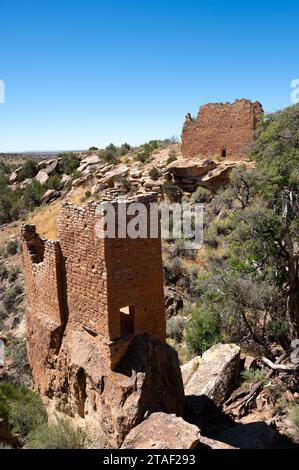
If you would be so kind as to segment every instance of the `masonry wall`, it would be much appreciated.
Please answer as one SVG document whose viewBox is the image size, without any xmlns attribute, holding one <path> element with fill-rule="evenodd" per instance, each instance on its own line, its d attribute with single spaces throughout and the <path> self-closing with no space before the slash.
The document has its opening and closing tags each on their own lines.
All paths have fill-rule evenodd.
<svg viewBox="0 0 299 470">
<path fill-rule="evenodd" d="M 25 272 L 25 284 L 27 296 L 27 300 L 30 313 L 37 316 L 45 315 L 60 326 L 64 321 L 63 290 L 63 282 L 61 276 L 62 257 L 59 242 L 42 240 L 36 232 L 34 226 L 30 225 L 25 225 L 22 229 L 24 270 Z"/>
<path fill-rule="evenodd" d="M 65 205 L 62 209 L 59 219 L 58 228 L 59 239 L 64 259 L 65 269 L 68 315 L 68 328 L 74 329 L 81 327 L 96 338 L 98 343 L 103 346 L 103 353 L 108 354 L 104 342 L 109 340 L 107 305 L 107 279 L 104 240 L 97 238 L 95 232 L 96 216 L 95 218 L 96 204 L 82 208 L 71 205 Z"/>
<path fill-rule="evenodd" d="M 182 132 L 182 153 L 185 158 L 200 157 L 214 157 L 238 160 L 245 157 L 254 139 L 254 133 L 258 122 L 263 112 L 262 105 L 258 102 L 252 102 L 245 99 L 240 99 L 231 104 L 217 103 L 207 104 L 201 107 L 195 120 L 188 113 Z"/>
<path fill-rule="evenodd" d="M 112 342 L 111 347 L 114 367 L 123 354 L 128 344 L 127 340 L 121 338 L 120 309 L 130 306 L 134 311 L 134 334 L 148 333 L 153 338 L 165 342 L 166 338 L 165 310 L 163 286 L 163 273 L 160 228 L 158 223 L 159 231 L 157 238 L 150 238 L 150 204 L 156 201 L 155 197 L 141 197 L 137 200 L 146 207 L 147 213 L 145 222 L 147 229 L 147 238 L 132 239 L 128 237 L 124 239 L 107 239 L 105 249 L 107 273 L 109 324 L 109 335 Z M 128 224 L 133 216 L 127 219 Z"/>
<path fill-rule="evenodd" d="M 161 241 L 159 230 L 156 238 L 149 238 L 150 218 L 150 204 L 156 200 L 147 195 L 137 199 L 146 206 L 145 219 L 148 230 L 145 238 L 132 239 L 128 237 L 118 238 L 119 217 L 116 209 L 116 239 L 100 238 L 96 229 L 101 217 L 98 203 L 90 204 L 82 208 L 67 204 L 62 208 L 58 225 L 59 241 L 44 241 L 36 234 L 34 226 L 23 226 L 22 233 L 24 252 L 24 263 L 27 297 L 29 305 L 28 317 L 31 334 L 39 335 L 35 327 L 42 316 L 56 323 L 51 326 L 50 341 L 56 326 L 62 325 L 55 337 L 55 342 L 58 348 L 65 330 L 67 335 L 72 331 L 83 329 L 92 336 L 103 358 L 109 361 L 111 368 L 115 368 L 128 347 L 133 336 L 137 334 L 147 333 L 153 338 L 165 341 L 165 322 Z M 124 308 L 134 311 L 133 320 L 130 324 L 131 330 L 124 335 L 121 321 L 129 319 L 120 310 Z M 35 365 L 42 360 L 43 351 L 37 351 L 29 337 L 29 347 L 34 351 Z M 131 215 L 125 219 L 125 227 L 135 216 Z"/>
</svg>

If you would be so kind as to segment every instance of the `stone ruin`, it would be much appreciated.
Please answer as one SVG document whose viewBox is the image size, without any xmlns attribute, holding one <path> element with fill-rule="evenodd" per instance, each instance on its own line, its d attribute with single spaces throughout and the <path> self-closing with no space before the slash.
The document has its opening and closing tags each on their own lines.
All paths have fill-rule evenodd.
<svg viewBox="0 0 299 470">
<path fill-rule="evenodd" d="M 263 113 L 262 105 L 258 102 L 252 102 L 246 99 L 240 99 L 231 104 L 229 103 L 212 103 L 201 106 L 197 116 L 194 120 L 188 112 L 182 132 L 182 151 L 183 157 L 188 158 L 200 157 L 207 158 L 213 157 L 223 160 L 227 159 L 236 160 L 242 160 L 247 154 L 253 141 L 257 124 Z"/>
<path fill-rule="evenodd" d="M 99 203 L 91 203 L 82 208 L 67 204 L 63 206 L 58 225 L 59 241 L 43 240 L 36 232 L 35 225 L 22 225 L 22 236 L 25 282 L 28 307 L 26 315 L 27 331 L 27 348 L 35 386 L 45 402 L 49 412 L 63 408 L 71 418 L 80 419 L 101 429 L 106 443 L 110 446 L 119 446 L 130 429 L 142 421 L 145 413 L 159 411 L 181 415 L 184 398 L 183 386 L 176 352 L 165 343 L 166 337 L 161 238 L 97 238 L 95 227 L 99 216 L 97 210 Z M 150 194 L 136 198 L 146 205 L 148 218 L 150 203 L 156 201 L 156 194 Z"/>
</svg>

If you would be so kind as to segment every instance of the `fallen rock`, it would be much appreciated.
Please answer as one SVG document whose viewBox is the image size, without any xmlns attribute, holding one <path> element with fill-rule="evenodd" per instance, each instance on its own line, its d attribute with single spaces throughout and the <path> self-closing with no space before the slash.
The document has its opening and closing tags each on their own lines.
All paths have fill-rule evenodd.
<svg viewBox="0 0 299 470">
<path fill-rule="evenodd" d="M 46 171 L 42 170 L 40 170 L 36 176 L 35 177 L 35 178 L 39 183 L 43 185 L 48 181 L 49 177 L 48 173 Z"/>
<path fill-rule="evenodd" d="M 31 184 L 32 180 L 31 178 L 28 178 L 26 179 L 19 184 L 19 188 L 23 189 L 24 188 L 30 184 Z"/>
<path fill-rule="evenodd" d="M 237 448 L 226 443 L 213 439 L 202 436 L 200 436 L 200 444 L 199 448 L 203 448 L 202 447 L 216 450 L 219 449 L 232 449 L 230 450 L 237 449 Z"/>
<path fill-rule="evenodd" d="M 122 447 L 124 449 L 193 449 L 197 447 L 200 442 L 200 437 L 198 428 L 194 425 L 188 423 L 181 418 L 176 416 L 160 412 L 151 414 L 149 418 L 131 430 L 130 432 L 126 437 Z"/>
<path fill-rule="evenodd" d="M 19 173 L 22 168 L 23 167 L 20 167 L 16 169 L 11 173 L 9 180 L 10 184 L 13 184 L 18 182 L 19 180 Z"/>
<path fill-rule="evenodd" d="M 61 183 L 63 186 L 67 184 L 70 180 L 71 182 L 72 177 L 69 175 L 65 174 L 62 176 Z"/>
<path fill-rule="evenodd" d="M 37 164 L 38 171 L 39 170 L 45 169 L 52 165 L 52 164 L 56 162 L 58 163 L 58 159 L 53 159 L 49 160 L 43 160 Z"/>
<path fill-rule="evenodd" d="M 196 415 L 200 415 L 207 401 L 200 398 L 203 397 L 210 400 L 217 406 L 221 406 L 236 386 L 239 374 L 240 362 L 240 347 L 234 344 L 216 344 L 202 355 L 202 357 L 196 357 L 181 367 L 182 374 L 186 398 L 186 403 L 189 409 Z"/>
<path fill-rule="evenodd" d="M 100 182 L 103 184 L 108 184 L 108 186 L 113 186 L 114 184 L 115 179 L 122 177 L 126 177 L 128 175 L 129 169 L 126 165 L 120 165 L 119 167 L 115 168 L 113 168 L 107 172 Z"/>
<path fill-rule="evenodd" d="M 217 190 L 221 186 L 225 186 L 229 183 L 231 171 L 238 165 L 233 163 L 230 164 L 222 163 L 214 169 L 210 171 L 202 178 L 200 182 L 200 186 L 203 186 L 207 188 L 212 191 Z"/>
<path fill-rule="evenodd" d="M 43 197 L 42 201 L 45 203 L 49 203 L 57 199 L 61 196 L 61 192 L 53 189 L 48 189 L 50 190 L 47 190 Z"/>
</svg>

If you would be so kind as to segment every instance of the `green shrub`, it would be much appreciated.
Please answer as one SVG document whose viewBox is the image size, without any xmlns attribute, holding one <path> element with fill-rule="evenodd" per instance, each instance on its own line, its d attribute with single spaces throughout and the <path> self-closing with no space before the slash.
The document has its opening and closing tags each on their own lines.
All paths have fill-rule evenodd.
<svg viewBox="0 0 299 470">
<path fill-rule="evenodd" d="M 216 225 L 212 223 L 208 228 L 204 230 L 204 243 L 210 247 L 213 248 L 217 248 L 219 244 L 218 238 L 217 229 Z"/>
<path fill-rule="evenodd" d="M 70 184 L 70 188 L 71 186 L 71 184 L 72 182 L 73 181 L 81 177 L 81 173 L 77 170 L 74 170 L 72 174 L 71 175 L 72 181 L 70 182 L 69 182 Z"/>
<path fill-rule="evenodd" d="M 144 152 L 139 152 L 134 158 L 135 161 L 138 161 L 142 163 L 146 163 L 148 160 L 150 156 L 150 155 Z"/>
<path fill-rule="evenodd" d="M 18 251 L 19 247 L 19 243 L 18 240 L 14 239 L 10 240 L 9 240 L 6 245 L 6 250 L 7 254 L 11 255 L 15 255 Z"/>
<path fill-rule="evenodd" d="M 177 342 L 181 342 L 183 336 L 185 324 L 185 318 L 181 316 L 177 316 L 171 317 L 171 318 L 167 320 L 166 327 L 166 333 L 167 337 L 172 339 L 176 341 Z"/>
<path fill-rule="evenodd" d="M 80 166 L 81 161 L 77 154 L 73 152 L 65 152 L 67 153 L 63 153 L 58 156 L 60 158 L 59 165 L 60 172 L 69 175 L 73 174 L 76 169 Z"/>
<path fill-rule="evenodd" d="M 149 171 L 149 175 L 151 179 L 155 181 L 159 179 L 160 175 L 160 172 L 158 168 L 154 167 Z"/>
<path fill-rule="evenodd" d="M 126 143 L 122 145 L 121 146 L 119 151 L 121 156 L 123 156 L 127 154 L 131 149 L 131 146 L 128 144 Z"/>
<path fill-rule="evenodd" d="M 48 189 L 52 189 L 57 191 L 61 189 L 61 175 L 56 173 L 50 176 L 47 182 L 47 187 Z"/>
<path fill-rule="evenodd" d="M 195 204 L 196 203 L 206 203 L 210 201 L 212 196 L 210 191 L 207 189 L 203 187 L 199 186 L 193 193 L 191 197 L 191 203 Z"/>
<path fill-rule="evenodd" d="M 295 426 L 298 430 L 299 432 L 299 404 L 298 404 L 294 406 L 291 411 L 291 419 Z"/>
<path fill-rule="evenodd" d="M 57 423 L 50 426 L 44 424 L 31 433 L 28 438 L 26 445 L 27 448 L 38 449 L 80 449 L 88 447 L 90 443 L 90 438 L 85 430 L 73 427 L 71 423 L 65 418 L 57 418 Z"/>
<path fill-rule="evenodd" d="M 9 270 L 8 275 L 8 281 L 11 282 L 15 282 L 19 275 L 20 275 L 21 271 L 19 267 L 13 267 L 13 268 Z"/>
<path fill-rule="evenodd" d="M 250 370 L 242 371 L 240 375 L 244 382 L 255 383 L 261 382 L 265 384 L 266 382 L 267 384 L 267 379 L 265 371 L 258 369 L 248 369 Z"/>
<path fill-rule="evenodd" d="M 177 160 L 178 159 L 177 157 L 177 153 L 173 150 L 172 149 L 169 153 L 169 155 L 167 161 L 167 165 L 168 165 L 173 162 Z"/>
<path fill-rule="evenodd" d="M 181 260 L 178 258 L 172 259 L 174 260 L 166 259 L 164 262 L 164 274 L 166 282 L 166 283 L 170 284 L 174 284 L 182 277 L 183 273 L 183 269 Z"/>
<path fill-rule="evenodd" d="M 89 151 L 98 151 L 99 150 L 98 147 L 93 146 L 89 148 Z"/>
<path fill-rule="evenodd" d="M 26 387 L 21 385 L 15 385 L 8 383 L 0 382 L 0 417 L 7 420 L 9 425 L 15 433 L 25 436 L 39 427 L 41 424 L 46 422 L 47 418 L 46 412 L 39 396 Z"/>
<path fill-rule="evenodd" d="M 7 269 L 4 265 L 0 265 L 0 279 L 4 279 L 8 277 L 8 273 L 9 273 Z"/>
<path fill-rule="evenodd" d="M 125 189 L 127 193 L 131 191 L 132 190 L 132 186 L 130 182 L 126 177 L 122 176 L 117 176 L 114 178 L 114 182 L 117 183 L 119 183 L 123 189 Z"/>
<path fill-rule="evenodd" d="M 27 185 L 25 189 L 24 189 L 22 201 L 23 205 L 27 210 L 31 210 L 40 205 L 45 192 L 45 189 L 38 181 L 34 180 L 30 183 L 32 184 Z"/>
<path fill-rule="evenodd" d="M 201 354 L 215 344 L 221 341 L 221 322 L 218 313 L 211 307 L 205 309 L 199 305 L 196 305 L 191 312 L 191 320 L 187 323 L 185 337 L 187 347 L 190 353 L 195 354 Z"/>
<path fill-rule="evenodd" d="M 24 181 L 26 179 L 35 177 L 38 171 L 37 167 L 37 163 L 33 160 L 29 160 L 25 162 L 18 174 L 18 178 L 20 181 Z"/>
<path fill-rule="evenodd" d="M 23 291 L 23 290 L 20 284 L 17 283 L 5 291 L 2 301 L 4 306 L 7 311 L 11 311 L 13 307 L 15 304 L 17 298 Z"/>
<path fill-rule="evenodd" d="M 169 181 L 166 181 L 163 183 L 162 190 L 165 196 L 172 202 L 179 202 L 181 201 L 182 193 L 180 190 L 173 182 Z"/>
<path fill-rule="evenodd" d="M 89 190 L 85 192 L 85 196 L 87 199 L 91 197 L 91 191 Z"/>
</svg>

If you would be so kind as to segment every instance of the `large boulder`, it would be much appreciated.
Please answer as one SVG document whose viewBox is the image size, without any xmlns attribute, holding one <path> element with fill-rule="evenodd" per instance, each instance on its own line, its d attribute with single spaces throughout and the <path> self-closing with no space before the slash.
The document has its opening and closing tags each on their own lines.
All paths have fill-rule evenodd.
<svg viewBox="0 0 299 470">
<path fill-rule="evenodd" d="M 201 357 L 197 357 L 186 363 L 181 368 L 186 398 L 187 407 L 197 416 L 203 412 L 203 407 L 210 401 L 218 407 L 222 405 L 236 386 L 239 375 L 240 365 L 240 347 L 234 344 L 217 344 L 205 352 Z"/>
<path fill-rule="evenodd" d="M 136 336 L 116 369 L 112 371 L 105 361 L 100 348 L 89 333 L 81 329 L 61 331 L 56 325 L 45 321 L 41 315 L 38 319 L 34 316 L 27 321 L 30 362 L 36 387 L 43 398 L 50 417 L 56 413 L 55 409 L 65 409 L 75 424 L 101 430 L 103 442 L 109 447 L 119 447 L 130 430 L 142 422 L 147 414 L 161 411 L 166 413 L 183 414 L 184 395 L 183 384 L 177 354 L 170 346 L 150 339 L 147 335 Z"/>
<path fill-rule="evenodd" d="M 194 192 L 199 185 L 215 192 L 220 186 L 226 186 L 229 182 L 231 170 L 241 164 L 244 165 L 244 162 L 237 161 L 235 162 L 219 162 L 209 159 L 194 159 L 190 160 L 182 159 L 169 164 L 167 168 L 167 173 L 171 175 L 178 187 L 184 191 L 189 192 Z"/>
<path fill-rule="evenodd" d="M 88 156 L 85 158 L 81 160 L 81 165 L 93 165 L 99 163 L 101 161 L 99 156 L 95 154 L 95 155 Z"/>
<path fill-rule="evenodd" d="M 9 180 L 10 184 L 14 184 L 18 182 L 19 180 L 19 173 L 22 168 L 23 167 L 20 167 L 16 169 L 11 173 Z"/>
<path fill-rule="evenodd" d="M 237 166 L 237 164 L 231 163 L 222 163 L 214 169 L 208 172 L 200 181 L 200 185 L 212 191 L 216 191 L 220 186 L 225 186 L 229 184 L 230 178 L 230 174 L 233 169 Z"/>
<path fill-rule="evenodd" d="M 194 159 L 190 160 L 183 159 L 177 160 L 169 164 L 167 168 L 168 172 L 172 174 L 180 177 L 191 178 L 202 176 L 217 167 L 217 162 L 210 159 Z"/>
<path fill-rule="evenodd" d="M 124 449 L 194 449 L 200 442 L 200 438 L 199 429 L 194 425 L 188 423 L 180 417 L 159 412 L 151 414 L 148 419 L 143 422 L 136 427 L 132 429 L 126 437 L 122 447 Z"/>
<path fill-rule="evenodd" d="M 49 177 L 48 173 L 46 171 L 42 170 L 41 169 L 35 177 L 36 180 L 42 185 L 43 185 L 48 181 Z"/>
</svg>

